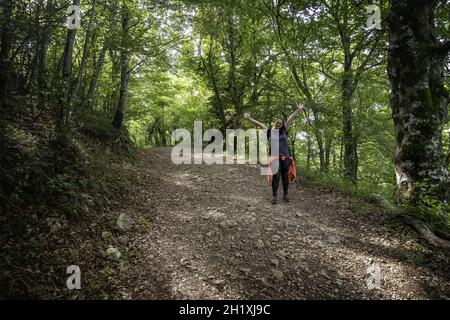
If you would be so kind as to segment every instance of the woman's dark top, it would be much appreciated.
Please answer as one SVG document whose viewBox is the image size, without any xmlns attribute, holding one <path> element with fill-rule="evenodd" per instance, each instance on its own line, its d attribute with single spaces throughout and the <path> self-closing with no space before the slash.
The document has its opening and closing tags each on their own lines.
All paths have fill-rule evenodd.
<svg viewBox="0 0 450 320">
<path fill-rule="evenodd" d="M 284 126 L 279 130 L 279 155 L 285 155 L 283 156 L 289 157 L 290 155 L 288 143 L 288 138 L 286 130 Z M 267 132 L 267 136 L 269 141 L 269 150 L 271 150 L 270 148 L 270 144 L 272 136 L 274 135 L 273 130 L 275 129 L 269 128 Z"/>
</svg>

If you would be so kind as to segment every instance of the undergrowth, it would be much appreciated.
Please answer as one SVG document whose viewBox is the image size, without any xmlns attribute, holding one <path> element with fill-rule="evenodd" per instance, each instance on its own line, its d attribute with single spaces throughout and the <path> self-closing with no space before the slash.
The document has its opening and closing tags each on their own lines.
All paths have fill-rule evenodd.
<svg viewBox="0 0 450 320">
<path fill-rule="evenodd" d="M 0 298 L 60 298 L 75 297 L 65 287 L 66 269 L 70 264 L 84 264 L 88 255 L 90 262 L 104 268 L 100 259 L 96 259 L 95 247 L 89 246 L 89 240 L 98 238 L 101 233 L 98 229 L 111 223 L 111 218 L 106 215 L 113 207 L 121 205 L 126 188 L 127 178 L 120 174 L 125 165 L 134 161 L 134 148 L 125 130 L 117 130 L 105 124 L 109 121 L 97 119 L 78 124 L 70 133 L 57 135 L 47 121 L 3 121 L 0 125 L 0 197 L 0 244 L 2 248 L 0 252 Z M 101 292 L 107 292 L 108 281 L 101 282 L 96 275 L 85 274 L 85 279 L 91 278 L 92 292 L 99 292 L 99 298 L 106 297 Z M 100 281 L 102 285 L 94 283 Z M 86 282 L 89 290 L 89 281 Z"/>
<path fill-rule="evenodd" d="M 367 181 L 359 181 L 356 185 L 344 178 L 340 174 L 332 173 L 321 173 L 303 168 L 299 168 L 300 176 L 299 174 L 300 181 L 342 192 L 352 197 L 359 203 L 358 206 L 365 205 L 374 206 L 370 200 L 374 194 L 381 195 L 392 204 L 396 202 L 395 195 L 395 185 L 391 184 L 374 184 Z M 427 223 L 437 234 L 446 238 L 450 238 L 450 211 L 448 205 L 432 196 L 427 194 L 426 190 L 422 190 L 418 200 L 414 205 L 403 206 L 399 206 L 399 210 L 396 214 L 397 217 L 408 216 L 421 220 Z M 377 209 L 375 206 L 372 211 Z"/>
</svg>

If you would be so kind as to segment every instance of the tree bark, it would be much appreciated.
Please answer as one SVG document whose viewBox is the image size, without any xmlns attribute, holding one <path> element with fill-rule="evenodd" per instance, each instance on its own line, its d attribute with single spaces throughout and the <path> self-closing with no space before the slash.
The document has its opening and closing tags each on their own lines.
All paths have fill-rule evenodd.
<svg viewBox="0 0 450 320">
<path fill-rule="evenodd" d="M 306 167 L 308 171 L 310 168 L 311 161 L 312 157 L 312 143 L 311 139 L 308 134 L 307 139 L 307 156 Z"/>
<path fill-rule="evenodd" d="M 83 109 L 88 109 L 88 110 L 92 109 L 92 101 L 93 103 L 95 93 L 97 89 L 98 80 L 100 76 L 105 58 L 107 52 L 109 48 L 109 44 L 108 39 L 106 39 L 102 49 L 97 60 L 91 79 L 89 86 L 87 95 L 84 103 L 83 104 Z"/>
<path fill-rule="evenodd" d="M 233 105 L 235 110 L 234 116 L 231 121 L 234 129 L 239 129 L 239 123 L 242 118 L 243 111 L 242 106 L 243 92 L 245 89 L 244 83 L 238 83 L 237 77 L 238 59 L 238 50 L 241 44 L 239 37 L 238 31 L 234 26 L 234 21 L 232 17 L 229 17 L 227 27 L 227 38 L 225 38 L 222 45 L 225 49 L 228 55 L 229 62 L 228 80 L 228 84 L 227 88 Z"/>
<path fill-rule="evenodd" d="M 5 104 L 5 100 L 7 96 L 10 71 L 10 63 L 11 39 L 11 20 L 13 9 L 14 0 L 9 0 L 7 1 L 2 1 L 2 20 L 1 36 L 0 59 L 0 101 L 2 109 Z"/>
<path fill-rule="evenodd" d="M 353 113 L 351 103 L 355 87 L 354 84 L 351 67 L 351 62 L 346 61 L 344 65 L 344 72 L 342 84 L 342 103 L 343 125 L 344 165 L 344 176 L 354 183 L 357 181 L 357 147 L 353 127 Z"/>
<path fill-rule="evenodd" d="M 427 194 L 435 196 L 442 200 L 448 200 L 448 193 L 449 179 L 442 148 L 441 138 L 443 126 L 448 120 L 448 111 L 449 95 L 444 86 L 444 67 L 446 63 L 449 48 L 439 42 L 434 35 L 434 13 L 437 1 L 416 1 L 392 0 L 389 21 L 389 54 L 388 71 L 391 87 L 391 105 L 395 127 L 396 145 L 396 157 L 395 166 L 397 182 L 397 201 L 401 203 L 414 203 L 425 190 Z"/>
<path fill-rule="evenodd" d="M 127 103 L 128 99 L 129 75 L 130 72 L 129 67 L 129 59 L 127 50 L 127 46 L 129 23 L 129 11 L 125 4 L 124 4 L 122 8 L 122 33 L 121 56 L 121 80 L 119 101 L 117 107 L 114 118 L 113 122 L 113 126 L 118 129 L 122 128 Z"/>
<path fill-rule="evenodd" d="M 326 138 L 325 147 L 325 161 L 324 172 L 328 172 L 330 168 L 330 160 L 332 149 L 331 151 L 332 147 L 333 138 L 332 137 L 328 137 Z"/>
<path fill-rule="evenodd" d="M 72 59 L 76 34 L 76 29 L 69 29 L 67 32 L 67 37 L 65 47 L 63 54 L 62 63 L 62 77 L 60 87 L 59 110 L 58 120 L 57 127 L 58 131 L 62 131 L 68 126 L 69 122 L 70 114 L 69 109 L 68 102 L 72 72 Z M 80 6 L 80 0 L 73 0 L 73 5 Z"/>
<path fill-rule="evenodd" d="M 227 120 L 225 115 L 224 104 L 216 75 L 214 63 L 213 58 L 213 38 L 211 34 L 210 36 L 209 43 L 209 47 L 207 60 L 203 58 L 200 51 L 200 58 L 202 63 L 202 67 L 205 69 L 208 76 L 211 82 L 212 89 L 214 93 L 213 99 L 212 103 L 214 112 L 220 121 L 221 131 L 225 133 L 227 126 Z"/>
<path fill-rule="evenodd" d="M 48 86 L 47 85 L 47 76 L 48 54 L 48 49 L 50 38 L 51 29 L 51 25 L 50 16 L 53 9 L 53 1 L 51 0 L 47 3 L 45 16 L 46 18 L 45 24 L 42 30 L 40 39 L 38 59 L 38 75 L 37 79 L 38 85 L 38 109 L 42 111 L 46 105 L 46 94 Z"/>
<path fill-rule="evenodd" d="M 89 55 L 89 49 L 92 37 L 93 37 L 92 33 L 92 29 L 94 22 L 95 18 L 95 14 L 98 0 L 94 0 L 91 11 L 90 19 L 88 25 L 85 38 L 82 57 L 76 79 L 71 89 L 70 95 L 68 99 L 68 103 L 72 111 L 74 100 L 77 97 L 84 71 L 85 70 Z"/>
</svg>

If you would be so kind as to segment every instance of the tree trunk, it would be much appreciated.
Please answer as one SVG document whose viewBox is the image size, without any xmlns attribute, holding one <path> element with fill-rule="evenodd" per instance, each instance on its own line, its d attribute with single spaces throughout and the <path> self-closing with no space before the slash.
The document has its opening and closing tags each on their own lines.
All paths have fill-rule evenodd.
<svg viewBox="0 0 450 320">
<path fill-rule="evenodd" d="M 334 146 L 332 149 L 332 164 L 333 170 L 334 172 L 337 168 L 337 154 L 336 149 Z"/>
<path fill-rule="evenodd" d="M 88 110 L 92 109 L 92 104 L 97 87 L 99 77 L 100 77 L 101 72 L 105 58 L 107 52 L 109 48 L 109 43 L 107 39 L 106 39 L 102 49 L 100 53 L 94 70 L 92 76 L 89 86 L 88 92 L 84 103 L 83 104 L 83 108 Z"/>
<path fill-rule="evenodd" d="M 325 165 L 325 150 L 323 142 L 322 134 L 317 132 L 320 132 L 318 128 L 316 133 L 316 140 L 318 144 L 319 152 L 319 156 L 320 172 L 326 172 Z"/>
<path fill-rule="evenodd" d="M 129 75 L 129 60 L 126 43 L 128 39 L 129 19 L 129 11 L 125 4 L 124 4 L 122 8 L 122 34 L 121 57 L 121 78 L 120 93 L 118 105 L 115 114 L 113 122 L 113 126 L 119 129 L 122 127 L 127 103 L 128 99 Z"/>
<path fill-rule="evenodd" d="M 330 163 L 331 151 L 333 139 L 332 137 L 328 137 L 326 138 L 325 147 L 325 161 L 324 172 L 328 172 L 330 167 Z"/>
<path fill-rule="evenodd" d="M 291 141 L 290 146 L 291 155 L 295 163 L 297 161 L 296 154 L 296 143 L 297 137 L 296 139 L 296 134 L 294 133 L 295 134 L 291 134 L 290 138 L 289 136 L 289 141 Z"/>
<path fill-rule="evenodd" d="M 307 160 L 306 167 L 309 171 L 311 162 L 312 156 L 312 143 L 311 139 L 308 134 L 307 141 Z"/>
<path fill-rule="evenodd" d="M 389 21 L 389 54 L 388 71 L 391 87 L 391 105 L 395 127 L 396 145 L 396 157 L 395 166 L 397 182 L 397 201 L 401 203 L 414 203 L 420 194 L 426 190 L 429 195 L 435 196 L 442 200 L 448 200 L 448 184 L 449 180 L 444 158 L 441 139 L 443 126 L 447 121 L 449 97 L 448 92 L 444 86 L 444 67 L 446 63 L 448 52 L 448 45 L 440 44 L 434 35 L 434 11 L 436 7 L 436 1 L 418 1 L 392 0 Z"/>
<path fill-rule="evenodd" d="M 355 88 L 351 67 L 351 62 L 347 56 L 344 66 L 344 72 L 342 84 L 342 103 L 343 125 L 344 163 L 344 176 L 354 183 L 357 181 L 357 146 L 353 128 L 353 115 L 351 102 Z"/>
<path fill-rule="evenodd" d="M 70 88 L 70 84 L 72 72 L 72 59 L 76 34 L 76 29 L 69 29 L 67 32 L 67 37 L 65 47 L 63 54 L 62 63 L 62 78 L 60 86 L 60 97 L 58 101 L 59 105 L 58 126 L 58 132 L 64 129 L 68 126 L 70 114 L 68 106 L 68 101 Z M 73 5 L 80 6 L 80 0 L 73 0 Z"/>
<path fill-rule="evenodd" d="M 91 12 L 89 23 L 87 28 L 83 50 L 82 58 L 80 64 L 76 79 L 71 89 L 70 95 L 68 99 L 68 103 L 72 111 L 74 100 L 78 95 L 79 90 L 84 71 L 85 70 L 89 55 L 89 49 L 92 37 L 92 29 L 95 18 L 95 14 L 98 0 L 94 0 Z"/>
<path fill-rule="evenodd" d="M 6 97 L 7 97 L 9 77 L 10 71 L 10 63 L 9 59 L 11 47 L 11 21 L 13 6 L 14 1 L 9 0 L 7 1 L 2 1 L 1 10 L 2 8 L 2 18 L 1 38 L 0 59 L 0 107 L 4 107 Z"/>
<path fill-rule="evenodd" d="M 45 24 L 42 30 L 40 39 L 38 59 L 38 75 L 37 79 L 38 85 L 38 109 L 42 111 L 45 107 L 46 103 L 47 81 L 48 49 L 50 38 L 51 28 L 50 13 L 53 9 L 53 1 L 51 0 L 47 2 L 45 18 Z"/>
<path fill-rule="evenodd" d="M 237 35 L 236 34 L 237 31 L 234 27 L 234 23 L 233 18 L 229 17 L 228 19 L 227 32 L 228 38 L 223 42 L 223 46 L 226 50 L 229 56 L 228 87 L 229 94 L 231 98 L 231 101 L 234 107 L 235 112 L 232 118 L 232 127 L 238 130 L 240 121 L 241 121 L 243 112 L 242 107 L 242 91 L 246 89 L 243 88 L 243 84 L 239 84 L 237 80 L 237 67 L 238 63 L 237 52 L 240 46 L 240 42 L 236 40 Z"/>
<path fill-rule="evenodd" d="M 344 56 L 343 71 L 341 82 L 341 95 L 343 142 L 343 154 L 344 176 L 356 185 L 357 179 L 358 162 L 357 151 L 357 139 L 355 136 L 353 125 L 353 116 L 352 103 L 353 95 L 363 71 L 363 67 L 367 65 L 368 60 L 359 63 L 359 67 L 355 70 L 353 60 L 361 53 L 362 48 L 357 49 L 355 46 L 356 37 L 355 30 L 352 26 L 352 15 L 349 2 L 348 0 L 334 2 L 336 6 L 333 14 L 338 30 Z"/>
<path fill-rule="evenodd" d="M 213 38 L 210 34 L 209 45 L 209 49 L 208 53 L 207 62 L 202 56 L 200 51 L 200 55 L 202 64 L 206 71 L 208 76 L 210 79 L 212 87 L 214 94 L 212 101 L 213 110 L 216 115 L 220 121 L 220 128 L 223 133 L 225 133 L 227 128 L 227 120 L 225 115 L 224 104 L 219 86 L 217 82 L 213 60 L 212 54 L 213 46 Z"/>
</svg>

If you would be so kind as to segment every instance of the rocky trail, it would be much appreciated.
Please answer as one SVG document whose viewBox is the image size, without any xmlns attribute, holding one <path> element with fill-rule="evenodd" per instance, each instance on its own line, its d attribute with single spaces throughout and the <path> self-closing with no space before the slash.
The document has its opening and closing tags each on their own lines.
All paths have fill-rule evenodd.
<svg viewBox="0 0 450 320">
<path fill-rule="evenodd" d="M 389 222 L 382 214 L 368 214 L 364 208 L 352 205 L 347 197 L 327 189 L 300 183 L 291 185 L 291 203 L 270 204 L 270 187 L 255 165 L 173 165 L 170 159 L 170 149 L 155 149 L 150 151 L 140 151 L 138 163 L 132 170 L 136 176 L 136 182 L 130 192 L 130 203 L 116 215 L 123 213 L 142 228 L 124 233 L 114 239 L 114 245 L 125 251 L 126 261 L 120 265 L 117 298 L 134 299 L 447 299 L 450 295 L 450 271 L 447 255 L 435 252 L 418 239 L 416 234 L 405 226 Z M 367 279 L 375 279 L 370 286 Z"/>
</svg>

